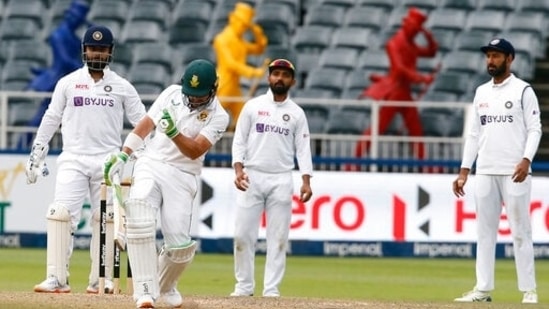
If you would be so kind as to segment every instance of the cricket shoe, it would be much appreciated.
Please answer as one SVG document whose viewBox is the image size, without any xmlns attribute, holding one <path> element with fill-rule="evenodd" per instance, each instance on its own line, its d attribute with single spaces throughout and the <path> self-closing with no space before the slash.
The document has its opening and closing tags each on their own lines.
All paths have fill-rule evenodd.
<svg viewBox="0 0 549 309">
<path fill-rule="evenodd" d="M 524 304 L 537 304 L 538 302 L 537 292 L 534 290 L 530 291 L 524 292 L 522 302 Z"/>
<path fill-rule="evenodd" d="M 136 308 L 140 308 L 138 309 L 145 308 L 155 308 L 155 303 L 154 299 L 151 295 L 147 294 L 145 294 L 138 298 L 138 299 L 136 302 Z"/>
<path fill-rule="evenodd" d="M 462 297 L 456 298 L 453 300 L 456 302 L 491 302 L 492 300 L 490 294 L 487 292 L 480 291 L 475 288 L 471 291 L 464 293 Z"/>
<path fill-rule="evenodd" d="M 159 302 L 163 302 L 167 304 L 173 308 L 180 308 L 182 307 L 183 299 L 181 295 L 178 290 L 174 287 L 173 289 L 166 293 L 161 294 L 159 298 Z"/>
<path fill-rule="evenodd" d="M 49 293 L 70 293 L 71 289 L 69 285 L 67 284 L 61 285 L 58 280 L 55 276 L 49 276 L 49 277 L 39 284 L 35 285 L 34 288 L 34 292 Z"/>
<path fill-rule="evenodd" d="M 99 283 L 97 280 L 95 283 L 89 284 L 86 290 L 86 293 L 91 294 L 98 294 L 99 290 Z M 107 279 L 106 278 L 105 283 L 104 293 L 109 294 L 113 294 L 114 290 L 114 286 L 112 281 Z"/>
</svg>

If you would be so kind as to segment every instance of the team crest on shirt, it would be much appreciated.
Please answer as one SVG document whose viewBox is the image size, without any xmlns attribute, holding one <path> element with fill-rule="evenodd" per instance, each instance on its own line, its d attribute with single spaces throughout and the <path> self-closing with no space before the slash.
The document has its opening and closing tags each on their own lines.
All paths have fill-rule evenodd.
<svg viewBox="0 0 549 309">
<path fill-rule="evenodd" d="M 104 91 L 108 93 L 112 91 L 112 86 L 108 85 L 107 85 L 105 86 L 104 87 Z"/>
<path fill-rule="evenodd" d="M 505 106 L 507 109 L 511 109 L 513 107 L 513 103 L 511 101 L 507 101 L 506 103 L 505 101 Z"/>
<path fill-rule="evenodd" d="M 290 119 L 290 115 L 286 114 L 285 113 L 282 117 L 282 119 L 286 122 L 288 122 Z"/>
<path fill-rule="evenodd" d="M 207 119 L 209 115 L 208 111 L 201 111 L 197 116 L 197 120 L 201 121 L 202 122 L 206 121 L 206 119 Z"/>
</svg>

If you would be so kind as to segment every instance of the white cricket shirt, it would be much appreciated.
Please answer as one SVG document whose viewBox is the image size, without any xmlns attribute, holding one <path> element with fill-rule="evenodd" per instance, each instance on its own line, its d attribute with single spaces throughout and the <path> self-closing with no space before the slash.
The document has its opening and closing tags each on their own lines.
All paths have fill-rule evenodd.
<svg viewBox="0 0 549 309">
<path fill-rule="evenodd" d="M 312 162 L 310 146 L 310 136 L 308 124 L 304 110 L 288 97 L 284 102 L 275 102 L 271 91 L 247 101 L 240 114 L 235 130 L 232 151 L 232 165 L 239 161 L 246 167 L 269 173 L 278 173 L 291 171 L 295 168 L 294 157 L 296 157 L 301 174 L 312 175 Z"/>
<path fill-rule="evenodd" d="M 123 129 L 124 115 L 125 110 L 129 121 L 134 125 L 146 114 L 145 108 L 136 90 L 128 81 L 106 67 L 104 71 L 103 79 L 97 82 L 90 76 L 87 66 L 83 67 L 61 78 L 56 85 L 48 108 L 43 117 L 37 132 L 35 143 L 47 144 L 61 124 L 63 151 L 75 154 L 92 155 L 108 153 L 120 150 L 122 144 L 121 133 Z"/>
<path fill-rule="evenodd" d="M 476 173 L 490 175 L 513 175 L 516 165 L 524 158 L 532 160 L 537 150 L 542 133 L 538 100 L 531 86 L 512 74 L 506 80 L 499 84 L 494 84 L 492 80 L 478 87 L 475 94 L 470 121 L 470 130 L 467 135 L 464 147 L 464 153 L 461 167 L 471 168 L 476 157 Z"/>
<path fill-rule="evenodd" d="M 229 114 L 223 109 L 216 96 L 211 104 L 201 111 L 196 110 L 192 111 L 183 104 L 183 96 L 181 90 L 181 85 L 171 85 L 161 92 L 146 114 L 157 124 L 161 120 L 164 108 L 168 110 L 176 122 L 176 126 L 181 134 L 193 139 L 199 135 L 201 135 L 208 139 L 212 145 L 221 139 L 229 123 Z M 173 141 L 157 126 L 156 131 L 154 136 L 146 146 L 142 155 L 154 160 L 165 162 L 172 165 L 177 168 L 192 174 L 200 175 L 205 155 L 193 160 L 181 153 Z"/>
</svg>

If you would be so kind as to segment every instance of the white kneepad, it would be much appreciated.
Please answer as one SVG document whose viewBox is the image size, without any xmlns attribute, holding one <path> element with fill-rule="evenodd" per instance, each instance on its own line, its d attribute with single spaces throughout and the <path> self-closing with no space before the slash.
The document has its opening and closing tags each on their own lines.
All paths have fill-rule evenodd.
<svg viewBox="0 0 549 309">
<path fill-rule="evenodd" d="M 72 248 L 70 248 L 72 235 L 71 222 L 71 218 L 69 210 L 64 205 L 56 204 L 55 203 L 50 205 L 46 216 L 47 220 L 47 275 L 55 275 L 60 284 L 67 284 L 67 280 L 68 266 L 70 253 Z"/>
<path fill-rule="evenodd" d="M 197 245 L 196 241 L 191 240 L 191 242 L 184 246 L 176 248 L 169 248 L 165 246 L 162 249 L 159 256 L 159 269 L 160 291 L 161 294 L 169 292 L 176 286 L 180 276 L 188 265 L 192 262 L 195 254 Z"/>
</svg>

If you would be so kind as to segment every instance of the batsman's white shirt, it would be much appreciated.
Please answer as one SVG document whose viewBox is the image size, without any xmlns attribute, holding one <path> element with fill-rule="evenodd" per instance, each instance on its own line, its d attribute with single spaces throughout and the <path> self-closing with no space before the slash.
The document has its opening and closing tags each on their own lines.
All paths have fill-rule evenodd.
<svg viewBox="0 0 549 309">
<path fill-rule="evenodd" d="M 145 113 L 145 108 L 136 90 L 128 81 L 109 69 L 105 67 L 103 79 L 97 82 L 90 76 L 87 65 L 59 79 L 52 95 L 51 102 L 40 124 L 35 141 L 44 144 L 49 142 L 61 124 L 61 130 L 63 141 L 63 151 L 73 154 L 94 155 L 118 151 L 122 145 L 121 134 L 123 127 L 124 111 L 133 126 L 140 120 Z"/>
<path fill-rule="evenodd" d="M 531 162 L 536 152 L 541 136 L 541 126 L 539 105 L 535 94 L 530 85 L 512 75 L 500 84 L 494 84 L 491 80 L 477 88 L 473 104 L 473 111 L 469 120 L 471 127 L 464 146 L 464 155 L 461 167 L 471 168 L 473 163 L 477 159 L 476 168 L 477 174 L 500 175 L 512 175 L 516 165 L 524 158 L 528 158 Z"/>
<path fill-rule="evenodd" d="M 295 168 L 294 157 L 296 157 L 301 174 L 307 174 L 312 176 L 312 166 L 310 146 L 310 134 L 307 120 L 303 109 L 288 97 L 284 102 L 275 102 L 272 94 L 269 90 L 267 93 L 252 99 L 246 103 L 241 112 L 234 135 L 232 154 L 232 164 L 242 162 L 245 167 L 268 173 L 278 173 L 291 171 Z"/>
<path fill-rule="evenodd" d="M 162 92 L 153 103 L 148 112 L 147 115 L 157 124 L 161 118 L 164 109 L 168 110 L 174 119 L 179 132 L 187 137 L 194 138 L 200 134 L 209 140 L 212 145 L 221 139 L 229 123 L 229 117 L 227 113 L 221 106 L 216 96 L 212 103 L 202 110 L 198 111 L 197 110 L 191 111 L 188 107 L 183 104 L 183 98 L 181 90 L 181 85 L 171 85 Z M 165 162 L 179 169 L 196 175 L 200 175 L 205 155 L 195 160 L 190 159 L 182 154 L 172 140 L 165 135 L 157 125 L 155 135 L 147 145 L 142 156 L 148 157 L 154 160 Z"/>
</svg>

